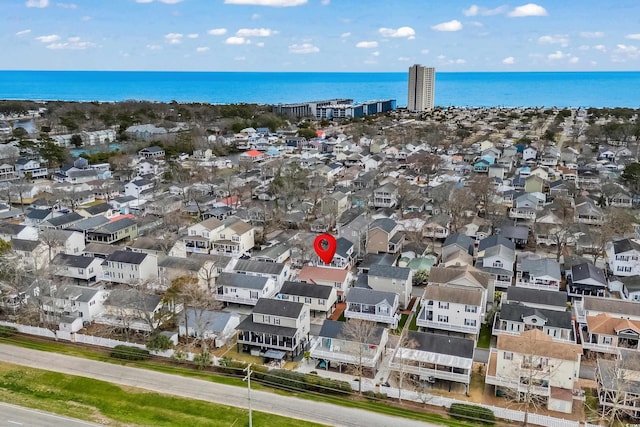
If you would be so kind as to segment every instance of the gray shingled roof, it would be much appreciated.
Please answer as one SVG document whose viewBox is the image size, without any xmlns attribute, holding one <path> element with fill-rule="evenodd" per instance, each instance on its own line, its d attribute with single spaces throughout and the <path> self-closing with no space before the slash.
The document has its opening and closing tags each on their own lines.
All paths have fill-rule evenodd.
<svg viewBox="0 0 640 427">
<path fill-rule="evenodd" d="M 52 262 L 54 265 L 65 266 L 75 268 L 87 268 L 96 258 L 92 257 L 72 255 L 68 254 L 60 253 L 53 258 Z"/>
<path fill-rule="evenodd" d="M 345 299 L 347 303 L 356 303 L 370 305 L 376 305 L 384 301 L 386 301 L 389 305 L 393 307 L 396 300 L 397 302 L 398 296 L 396 293 L 373 290 L 364 288 L 353 287 L 348 290 Z"/>
<path fill-rule="evenodd" d="M 570 312 L 528 307 L 524 305 L 515 303 L 508 303 L 502 305 L 499 316 L 503 320 L 507 320 L 517 322 L 522 322 L 522 318 L 534 315 L 546 319 L 546 326 L 567 329 L 572 329 L 572 313 Z"/>
<path fill-rule="evenodd" d="M 375 220 L 369 225 L 369 229 L 379 228 L 386 232 L 386 233 L 390 233 L 396 226 L 397 224 L 393 219 L 387 218 L 380 218 Z"/>
<path fill-rule="evenodd" d="M 321 328 L 317 336 L 321 337 L 330 338 L 336 338 L 349 340 L 344 332 L 344 328 L 348 322 L 335 321 L 326 319 L 323 323 Z M 368 337 L 370 342 L 364 343 L 371 345 L 380 345 L 384 330 L 384 328 L 380 327 L 376 327 L 373 333 Z"/>
<path fill-rule="evenodd" d="M 106 259 L 107 261 L 128 263 L 129 264 L 141 264 L 148 255 L 145 253 L 136 252 L 125 250 L 118 250 L 110 254 Z"/>
<path fill-rule="evenodd" d="M 514 286 L 508 288 L 507 293 L 507 301 L 520 302 L 524 304 L 530 303 L 558 307 L 566 307 L 568 297 L 566 293 L 541 289 L 534 289 L 522 287 L 512 287 Z"/>
<path fill-rule="evenodd" d="M 606 287 L 607 285 L 607 281 L 604 274 L 604 271 L 591 263 L 587 262 L 582 264 L 574 265 L 571 270 L 571 278 L 573 283 L 579 282 L 585 280 L 591 279 Z"/>
<path fill-rule="evenodd" d="M 283 295 L 291 295 L 315 298 L 328 299 L 333 290 L 333 287 L 325 285 L 310 284 L 303 282 L 286 281 L 283 285 L 279 293 Z"/>
<path fill-rule="evenodd" d="M 560 266 L 558 262 L 552 259 L 548 258 L 543 258 L 541 259 L 524 259 L 521 264 L 521 271 L 525 272 L 529 272 L 529 274 L 536 277 L 545 276 L 549 276 L 554 278 L 560 281 L 561 277 Z"/>
<path fill-rule="evenodd" d="M 640 252 L 640 244 L 632 239 L 624 239 L 613 242 L 614 253 L 618 254 L 634 250 Z"/>
<path fill-rule="evenodd" d="M 387 265 L 375 264 L 370 266 L 368 274 L 371 276 L 390 278 L 392 279 L 407 280 L 411 271 L 409 268 L 389 266 Z"/>
<path fill-rule="evenodd" d="M 416 350 L 433 353 L 444 354 L 469 359 L 473 359 L 475 344 L 474 340 L 452 336 L 431 333 L 412 331 L 407 332 L 407 338 L 409 342 L 416 342 Z"/>
<path fill-rule="evenodd" d="M 246 289 L 263 290 L 269 279 L 261 276 L 255 276 L 238 273 L 223 272 L 216 279 L 216 285 L 221 286 L 228 286 Z"/>
<path fill-rule="evenodd" d="M 297 331 L 297 328 L 279 326 L 271 324 L 258 323 L 254 322 L 251 316 L 250 316 L 245 319 L 237 326 L 236 330 L 243 331 L 250 331 L 258 333 L 262 333 L 276 335 L 286 337 L 294 337 Z M 273 315 L 278 315 L 278 313 L 270 313 Z"/>
<path fill-rule="evenodd" d="M 304 307 L 303 303 L 274 299 L 264 298 L 260 298 L 253 309 L 253 314 L 261 314 L 272 315 L 290 318 L 295 318 L 297 319 Z"/>
<path fill-rule="evenodd" d="M 79 221 L 85 218 L 76 212 L 72 212 L 70 213 L 51 218 L 47 220 L 48 223 L 55 227 Z"/>
<path fill-rule="evenodd" d="M 285 264 L 279 263 L 264 262 L 253 260 L 245 260 L 241 259 L 237 261 L 233 271 L 238 271 L 256 273 L 274 275 L 280 275 L 285 267 Z"/>
</svg>

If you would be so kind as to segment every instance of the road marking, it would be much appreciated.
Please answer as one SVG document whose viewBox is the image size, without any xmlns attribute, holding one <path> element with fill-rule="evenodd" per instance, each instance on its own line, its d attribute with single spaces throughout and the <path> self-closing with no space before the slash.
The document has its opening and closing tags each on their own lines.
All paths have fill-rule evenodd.
<svg viewBox="0 0 640 427">
<path fill-rule="evenodd" d="M 11 420 L 7 420 L 7 422 L 13 424 L 18 425 L 22 425 L 24 424 L 16 421 Z"/>
</svg>

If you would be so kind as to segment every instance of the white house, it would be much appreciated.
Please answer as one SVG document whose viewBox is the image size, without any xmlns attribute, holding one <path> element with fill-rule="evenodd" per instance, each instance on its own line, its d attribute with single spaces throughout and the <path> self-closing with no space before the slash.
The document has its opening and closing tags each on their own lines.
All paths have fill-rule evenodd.
<svg viewBox="0 0 640 427">
<path fill-rule="evenodd" d="M 397 293 L 391 292 L 378 291 L 366 288 L 352 287 L 347 291 L 345 299 L 347 306 L 344 312 L 345 319 L 357 319 L 370 321 L 387 324 L 391 328 L 396 328 L 400 319 L 398 312 L 399 305 Z"/>
<path fill-rule="evenodd" d="M 221 302 L 248 305 L 255 305 L 260 298 L 271 298 L 275 297 L 279 289 L 274 279 L 264 276 L 250 275 L 238 273 L 222 272 L 215 280 L 215 298 Z"/>
<path fill-rule="evenodd" d="M 94 282 L 101 279 L 103 276 L 102 264 L 104 261 L 103 259 L 79 255 L 72 255 L 60 253 L 53 258 L 50 264 L 51 273 L 55 275 L 86 282 Z"/>
<path fill-rule="evenodd" d="M 634 239 L 622 239 L 608 244 L 606 250 L 607 260 L 611 271 L 617 276 L 636 276 L 640 275 L 640 243 Z"/>
<path fill-rule="evenodd" d="M 158 276 L 158 268 L 157 257 L 146 253 L 134 252 L 126 250 L 117 250 L 108 256 L 103 264 L 103 268 L 105 280 L 118 283 L 133 284 L 139 284 L 143 282 L 157 280 Z"/>
<path fill-rule="evenodd" d="M 476 338 L 479 333 L 481 325 L 484 321 L 486 306 L 486 291 L 481 287 L 469 287 L 444 284 L 431 284 L 425 288 L 420 311 L 416 319 L 416 325 L 421 328 L 442 330 L 472 335 Z"/>
<path fill-rule="evenodd" d="M 213 340 L 214 347 L 218 348 L 224 346 L 235 334 L 236 328 L 240 322 L 240 315 L 235 312 L 224 312 L 204 310 L 195 310 L 189 307 L 184 315 L 180 316 L 179 325 L 179 334 L 183 336 L 187 336 L 209 340 Z"/>
</svg>

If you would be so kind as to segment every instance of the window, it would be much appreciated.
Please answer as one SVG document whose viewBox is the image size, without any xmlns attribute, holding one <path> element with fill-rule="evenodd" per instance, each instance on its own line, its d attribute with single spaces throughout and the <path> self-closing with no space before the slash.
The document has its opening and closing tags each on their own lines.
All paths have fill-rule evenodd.
<svg viewBox="0 0 640 427">
<path fill-rule="evenodd" d="M 263 315 L 263 322 L 266 323 L 270 323 L 270 316 L 266 315 Z"/>
<path fill-rule="evenodd" d="M 312 300 L 311 298 L 305 297 L 305 303 L 310 304 L 311 304 Z"/>
<path fill-rule="evenodd" d="M 79 268 L 78 271 L 79 274 L 84 274 L 84 269 Z"/>
<path fill-rule="evenodd" d="M 612 338 L 610 337 L 605 337 L 607 336 L 603 337 L 602 342 L 605 345 L 611 345 L 612 343 Z"/>
<path fill-rule="evenodd" d="M 465 319 L 464 321 L 464 325 L 466 326 L 475 327 L 476 325 L 476 320 L 474 319 Z"/>
<path fill-rule="evenodd" d="M 235 242 L 239 242 L 240 240 L 240 238 L 239 237 L 234 235 L 232 238 L 232 241 Z"/>
<path fill-rule="evenodd" d="M 325 300 L 323 299 L 318 299 L 318 305 L 323 306 L 325 305 Z"/>
<path fill-rule="evenodd" d="M 202 237 L 209 238 L 209 233 L 208 231 L 204 231 L 202 235 L 204 236 Z"/>
<path fill-rule="evenodd" d="M 513 360 L 513 353 L 511 352 L 504 352 L 503 355 L 503 359 L 506 360 Z"/>
<path fill-rule="evenodd" d="M 274 324 L 276 325 L 280 325 L 280 318 L 274 318 Z"/>
<path fill-rule="evenodd" d="M 475 306 L 465 305 L 465 312 L 470 313 L 476 313 L 477 311 L 477 306 Z"/>
<path fill-rule="evenodd" d="M 448 316 L 440 315 L 438 315 L 437 320 L 439 322 L 444 323 L 448 323 Z"/>
<path fill-rule="evenodd" d="M 439 301 L 438 304 L 438 308 L 443 309 L 449 310 L 449 304 L 450 303 L 446 302 Z"/>
</svg>

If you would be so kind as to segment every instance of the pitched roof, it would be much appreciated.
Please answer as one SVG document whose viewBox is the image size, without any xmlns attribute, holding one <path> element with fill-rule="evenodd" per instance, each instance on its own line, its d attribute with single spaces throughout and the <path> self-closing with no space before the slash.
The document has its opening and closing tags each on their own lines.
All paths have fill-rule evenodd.
<svg viewBox="0 0 640 427">
<path fill-rule="evenodd" d="M 216 279 L 216 285 L 223 286 L 228 286 L 246 289 L 263 290 L 267 284 L 269 280 L 267 277 L 249 275 L 237 273 L 222 272 Z"/>
<path fill-rule="evenodd" d="M 623 240 L 614 241 L 613 244 L 614 253 L 618 254 L 634 250 L 640 252 L 640 244 L 636 240 L 628 239 L 621 239 Z"/>
<path fill-rule="evenodd" d="M 343 283 L 346 279 L 348 275 L 348 271 L 343 269 L 309 266 L 304 266 L 298 274 L 298 280 L 311 283 L 316 283 L 316 280 L 321 281 L 329 281 L 337 283 Z"/>
<path fill-rule="evenodd" d="M 464 234 L 460 233 L 455 233 L 448 236 L 445 240 L 443 244 L 443 248 L 452 245 L 456 245 L 466 250 L 471 254 L 473 254 L 473 250 L 475 243 L 474 239 Z"/>
<path fill-rule="evenodd" d="M 127 250 L 117 250 L 109 255 L 106 259 L 108 261 L 140 265 L 147 257 L 146 253 L 135 252 Z"/>
<path fill-rule="evenodd" d="M 595 316 L 587 316 L 586 319 L 589 330 L 589 332 L 593 333 L 609 335 L 616 335 L 621 331 L 628 329 L 632 329 L 635 333 L 640 335 L 640 321 L 625 319 L 613 316 L 608 313 L 601 313 Z"/>
<path fill-rule="evenodd" d="M 607 286 L 607 281 L 604 274 L 604 271 L 591 263 L 587 262 L 582 264 L 574 265 L 571 270 L 572 271 L 571 278 L 574 283 L 586 280 L 591 279 L 599 283 L 603 286 Z"/>
<path fill-rule="evenodd" d="M 411 269 L 403 267 L 398 267 L 379 264 L 375 264 L 370 266 L 368 274 L 370 276 L 382 277 L 387 278 L 403 280 L 407 280 L 411 272 Z"/>
<path fill-rule="evenodd" d="M 566 304 L 569 296 L 563 292 L 552 291 L 541 289 L 537 289 L 522 287 L 518 287 L 510 286 L 507 291 L 507 301 L 519 302 L 525 305 L 528 303 L 566 308 Z"/>
<path fill-rule="evenodd" d="M 376 228 L 379 228 L 387 233 L 389 233 L 395 228 L 397 224 L 393 219 L 387 218 L 379 218 L 375 220 L 369 225 L 369 230 Z"/>
<path fill-rule="evenodd" d="M 590 312 L 595 312 L 616 314 L 627 315 L 640 316 L 640 303 L 633 301 L 621 300 L 619 299 L 583 296 L 583 305 L 584 309 Z"/>
<path fill-rule="evenodd" d="M 70 213 L 51 218 L 49 218 L 46 222 L 55 227 L 79 221 L 84 219 L 84 217 L 76 212 L 70 212 Z"/>
<path fill-rule="evenodd" d="M 416 346 L 414 350 L 433 353 L 444 354 L 467 359 L 473 359 L 475 344 L 474 340 L 452 336 L 433 333 L 412 331 L 408 331 L 407 336 L 408 342 L 413 342 Z"/>
<path fill-rule="evenodd" d="M 344 339 L 348 341 L 349 339 L 344 332 L 344 329 L 348 322 L 337 321 L 326 319 L 323 323 L 321 328 L 317 336 L 322 337 Z M 384 331 L 384 327 L 376 327 L 373 333 L 369 337 L 367 344 L 372 345 L 379 345 L 381 341 Z"/>
<path fill-rule="evenodd" d="M 264 298 L 260 298 L 253 309 L 253 314 L 260 314 L 273 315 L 281 317 L 294 318 L 298 318 L 304 307 L 303 303 L 274 299 Z"/>
<path fill-rule="evenodd" d="M 492 280 L 493 280 L 490 274 L 479 270 L 471 266 L 455 267 L 432 267 L 429 274 L 429 283 L 438 283 L 445 284 L 450 283 L 462 278 L 466 278 L 484 288 L 487 289 Z"/>
<path fill-rule="evenodd" d="M 529 307 L 515 302 L 510 302 L 505 304 L 502 304 L 499 316 L 503 320 L 507 320 L 515 322 L 523 322 L 523 317 L 536 316 L 546 320 L 546 326 L 568 329 L 572 328 L 572 312 Z"/>
<path fill-rule="evenodd" d="M 455 287 L 438 284 L 426 286 L 423 299 L 428 300 L 441 301 L 469 305 L 480 306 L 482 303 L 483 291 L 479 288 L 467 288 Z"/>
<path fill-rule="evenodd" d="M 65 266 L 75 268 L 85 268 L 89 267 L 92 262 L 97 259 L 93 257 L 83 256 L 79 256 L 61 253 L 59 253 L 52 259 L 52 264 L 60 266 Z"/>
<path fill-rule="evenodd" d="M 285 264 L 281 263 L 263 262 L 264 261 L 249 260 L 239 259 L 236 264 L 233 270 L 239 272 L 247 272 L 264 274 L 275 275 L 280 275 L 285 268 Z"/>
<path fill-rule="evenodd" d="M 528 331 L 523 332 L 519 335 L 501 334 L 498 335 L 496 348 L 500 350 L 509 351 L 515 353 L 529 355 L 537 355 L 551 358 L 567 360 L 577 360 L 583 352 L 582 346 L 577 344 L 554 341 L 552 337 L 540 330 L 535 328 Z"/>
<path fill-rule="evenodd" d="M 558 280 L 562 279 L 561 278 L 560 266 L 558 262 L 553 259 L 548 258 L 534 259 L 527 258 L 521 261 L 521 271 L 526 272 L 535 277 L 545 276 L 549 276 Z"/>
<path fill-rule="evenodd" d="M 392 308 L 398 300 L 398 296 L 396 293 L 380 291 L 370 289 L 353 287 L 348 289 L 345 299 L 348 304 L 349 302 L 371 305 L 375 305 L 386 301 Z"/>
<path fill-rule="evenodd" d="M 279 293 L 283 295 L 293 295 L 313 298 L 328 299 L 330 296 L 334 288 L 332 286 L 312 284 L 304 282 L 285 281 Z"/>
</svg>

